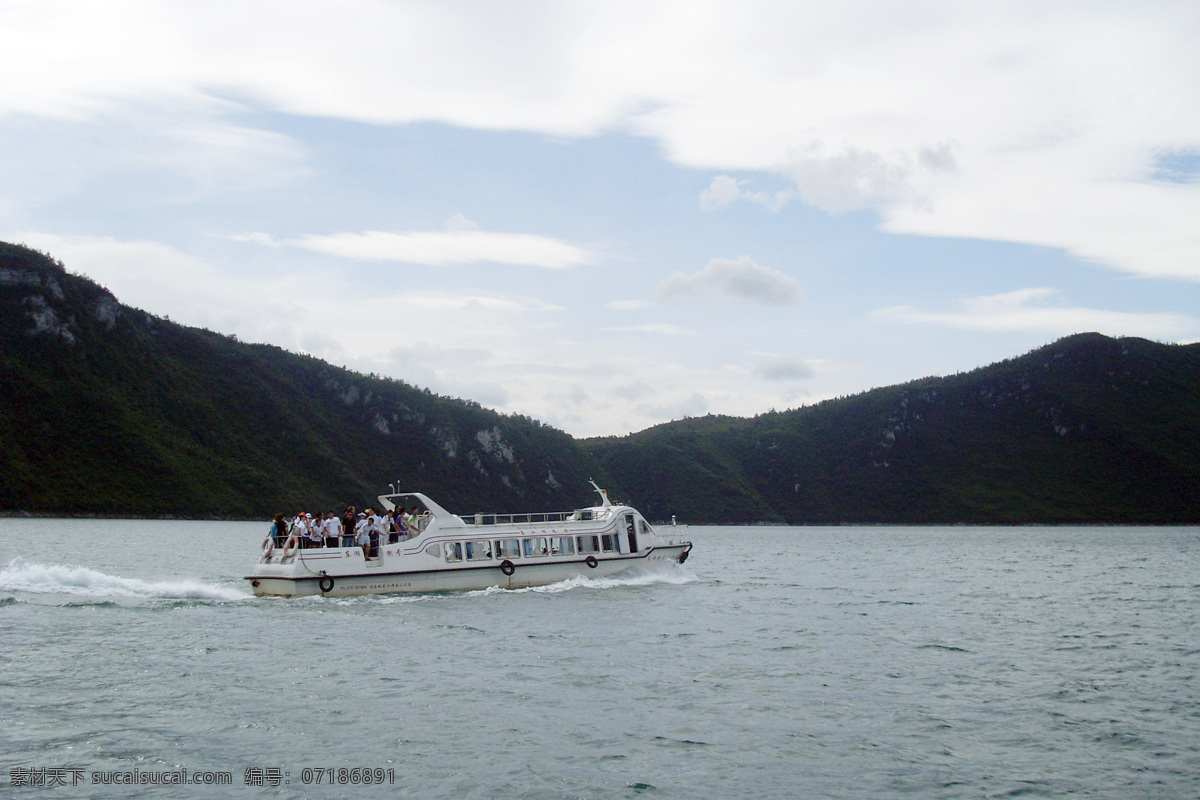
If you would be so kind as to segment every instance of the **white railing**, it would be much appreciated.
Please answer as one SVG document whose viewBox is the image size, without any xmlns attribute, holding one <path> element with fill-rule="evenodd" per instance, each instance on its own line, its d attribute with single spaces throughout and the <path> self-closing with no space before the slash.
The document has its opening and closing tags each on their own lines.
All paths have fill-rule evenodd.
<svg viewBox="0 0 1200 800">
<path fill-rule="evenodd" d="M 571 521 L 592 520 L 602 520 L 608 518 L 611 513 L 611 509 L 604 509 L 597 511 L 588 509 L 565 512 L 548 512 L 511 514 L 477 513 L 465 520 L 471 524 L 478 526 L 513 524 L 546 525 Z"/>
</svg>

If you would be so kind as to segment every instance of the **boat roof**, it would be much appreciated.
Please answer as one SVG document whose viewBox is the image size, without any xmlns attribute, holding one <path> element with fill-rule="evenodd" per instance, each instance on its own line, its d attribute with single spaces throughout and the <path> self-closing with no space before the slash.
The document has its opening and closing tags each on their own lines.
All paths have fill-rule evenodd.
<svg viewBox="0 0 1200 800">
<path fill-rule="evenodd" d="M 451 513 L 424 494 L 419 492 L 392 492 L 378 496 L 379 503 L 388 511 L 394 511 L 398 506 L 403 507 L 409 504 L 405 502 L 395 502 L 411 498 L 425 508 L 429 513 L 443 522 L 452 524 L 456 520 L 461 524 L 467 524 L 463 517 Z M 576 509 L 576 513 L 583 511 L 592 511 L 598 517 L 603 516 L 605 512 L 628 507 L 623 505 L 614 505 L 609 498 L 607 490 L 599 487 L 594 481 L 590 481 L 595 490 L 601 495 L 602 504 Z M 509 517 L 524 516 L 541 516 L 541 514 L 511 514 L 497 515 L 493 513 L 487 516 L 505 516 Z"/>
<path fill-rule="evenodd" d="M 414 498 L 427 510 L 436 517 L 450 517 L 454 516 L 427 496 L 418 492 L 397 492 L 377 497 L 379 501 L 388 511 L 394 511 L 397 505 L 393 499 L 406 498 Z"/>
</svg>

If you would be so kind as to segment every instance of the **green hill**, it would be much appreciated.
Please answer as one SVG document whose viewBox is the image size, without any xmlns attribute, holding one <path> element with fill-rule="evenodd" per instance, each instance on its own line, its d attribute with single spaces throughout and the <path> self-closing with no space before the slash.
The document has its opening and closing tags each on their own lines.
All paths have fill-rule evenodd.
<svg viewBox="0 0 1200 800">
<path fill-rule="evenodd" d="M 925 379 L 799 409 L 744 419 L 712 416 L 661 425 L 629 436 L 579 441 L 527 417 L 507 416 L 398 381 L 357 374 L 312 358 L 185 326 L 121 305 L 109 292 L 35 250 L 0 243 L 0 511 L 128 515 L 247 516 L 370 502 L 389 483 L 428 494 L 455 512 L 569 509 L 593 501 L 586 479 L 593 476 L 653 518 L 705 522 L 869 523 L 1200 522 L 1200 345 L 1178 346 L 1089 334 L 1070 337 L 1018 358 L 952 377 Z"/>
<path fill-rule="evenodd" d="M 953 377 L 924 379 L 806 408 L 747 419 L 708 417 L 666 424 L 626 437 L 587 440 L 588 449 L 638 497 L 644 514 L 723 522 L 858 523 L 1151 523 L 1200 522 L 1200 345 L 1176 346 L 1083 333 L 1014 359 Z"/>
<path fill-rule="evenodd" d="M 70 273 L 46 255 L 19 246 L 0 244 L 0 510 L 130 515 L 247 516 L 370 502 L 390 483 L 425 493 L 455 512 L 566 509 L 593 502 L 588 477 L 608 478 L 569 435 L 527 418 L 500 415 L 469 402 L 440 397 L 398 381 L 359 375 L 312 358 L 180 325 L 125 306 L 97 284 Z"/>
</svg>

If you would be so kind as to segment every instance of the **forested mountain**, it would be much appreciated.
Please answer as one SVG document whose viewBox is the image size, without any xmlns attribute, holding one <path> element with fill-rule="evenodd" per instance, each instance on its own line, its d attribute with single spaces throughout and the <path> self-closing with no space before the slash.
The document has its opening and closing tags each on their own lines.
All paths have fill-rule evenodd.
<svg viewBox="0 0 1200 800">
<path fill-rule="evenodd" d="M 70 273 L 46 255 L 16 245 L 0 244 L 0 510 L 143 515 L 245 516 L 366 504 L 396 480 L 406 491 L 422 491 L 454 512 L 568 509 L 595 501 L 587 478 L 609 479 L 569 435 L 527 418 L 501 415 L 469 402 L 440 397 L 398 381 L 362 376 L 315 359 L 177 324 L 125 306 L 97 284 Z"/>
<path fill-rule="evenodd" d="M 1175 346 L 1082 333 L 1020 357 L 960 375 L 919 380 L 805 408 L 746 419 L 707 417 L 666 424 L 626 437 L 588 440 L 587 448 L 637 496 L 643 512 L 653 516 L 677 514 L 708 521 L 815 523 L 867 523 L 1200 522 L 1200 345 Z"/>
<path fill-rule="evenodd" d="M 425 493 L 457 513 L 570 509 L 594 501 L 586 479 L 594 477 L 654 519 L 709 522 L 865 523 L 1200 522 L 1200 345 L 1176 346 L 1089 334 L 1070 337 L 1016 359 L 952 377 L 930 378 L 802 408 L 745 419 L 712 416 L 668 423 L 626 437 L 578 440 L 526 417 L 506 416 L 397 381 L 354 373 L 312 358 L 180 325 L 120 304 L 109 292 L 37 251 L 0 243 L 0 511 L 196 516 L 249 516 L 368 503 L 390 483 Z"/>
</svg>

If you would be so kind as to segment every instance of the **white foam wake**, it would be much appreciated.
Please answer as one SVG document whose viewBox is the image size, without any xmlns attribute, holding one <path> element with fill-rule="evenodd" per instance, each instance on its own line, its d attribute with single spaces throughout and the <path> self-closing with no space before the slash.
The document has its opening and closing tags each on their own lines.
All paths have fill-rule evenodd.
<svg viewBox="0 0 1200 800">
<path fill-rule="evenodd" d="M 662 583 L 680 585 L 698 580 L 697 576 L 683 568 L 678 566 L 665 569 L 628 571 L 609 577 L 591 578 L 584 575 L 576 576 L 553 584 L 508 590 L 497 586 L 467 593 L 471 595 L 483 595 L 501 592 L 521 593 L 526 592 L 549 593 L 559 593 L 582 588 L 601 589 L 644 586 Z"/>
<path fill-rule="evenodd" d="M 88 568 L 54 564 L 39 564 L 18 558 L 11 561 L 0 573 L 0 591 L 68 594 L 92 597 L 112 597 L 158 599 L 198 599 L 227 601 L 249 599 L 251 595 L 233 588 L 214 585 L 191 579 L 180 579 L 165 581 L 149 581 L 112 575 Z"/>
</svg>

